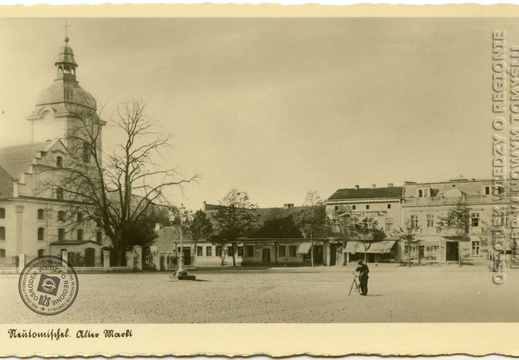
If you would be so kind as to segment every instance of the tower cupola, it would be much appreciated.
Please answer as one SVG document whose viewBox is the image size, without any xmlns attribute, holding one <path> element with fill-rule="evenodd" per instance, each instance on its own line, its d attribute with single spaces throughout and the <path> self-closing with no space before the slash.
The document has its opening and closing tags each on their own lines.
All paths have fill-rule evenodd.
<svg viewBox="0 0 519 360">
<path fill-rule="evenodd" d="M 74 54 L 72 48 L 68 46 L 69 39 L 67 36 L 65 39 L 65 46 L 61 47 L 58 59 L 55 63 L 58 71 L 58 78 L 67 78 L 71 80 L 75 80 L 76 69 L 78 66 L 74 58 Z"/>
</svg>

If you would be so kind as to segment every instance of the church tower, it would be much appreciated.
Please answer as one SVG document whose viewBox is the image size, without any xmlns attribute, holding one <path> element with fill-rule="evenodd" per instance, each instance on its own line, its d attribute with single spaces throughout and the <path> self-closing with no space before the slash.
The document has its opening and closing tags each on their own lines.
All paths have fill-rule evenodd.
<svg viewBox="0 0 519 360">
<path fill-rule="evenodd" d="M 90 93 L 81 88 L 76 78 L 76 73 L 78 65 L 75 60 L 72 48 L 68 46 L 69 38 L 65 37 L 65 45 L 61 47 L 58 58 L 55 63 L 57 73 L 53 84 L 42 92 L 38 97 L 34 111 L 26 119 L 31 122 L 31 140 L 33 143 L 42 142 L 55 139 L 61 139 L 67 145 L 67 137 L 78 127 L 78 116 L 84 117 L 85 114 L 93 114 L 92 121 L 97 121 L 99 130 L 98 146 L 102 147 L 101 138 L 102 126 L 106 123 L 95 116 L 97 108 L 95 99 Z"/>
</svg>

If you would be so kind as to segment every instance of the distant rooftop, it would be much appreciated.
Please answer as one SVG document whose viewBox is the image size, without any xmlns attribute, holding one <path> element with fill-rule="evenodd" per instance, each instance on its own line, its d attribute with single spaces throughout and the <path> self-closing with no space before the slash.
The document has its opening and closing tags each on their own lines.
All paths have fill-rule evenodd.
<svg viewBox="0 0 519 360">
<path fill-rule="evenodd" d="M 384 187 L 378 188 L 374 187 L 368 188 L 346 188 L 337 190 L 334 194 L 329 197 L 328 200 L 360 199 L 375 198 L 401 198 L 403 195 L 403 187 Z"/>
</svg>

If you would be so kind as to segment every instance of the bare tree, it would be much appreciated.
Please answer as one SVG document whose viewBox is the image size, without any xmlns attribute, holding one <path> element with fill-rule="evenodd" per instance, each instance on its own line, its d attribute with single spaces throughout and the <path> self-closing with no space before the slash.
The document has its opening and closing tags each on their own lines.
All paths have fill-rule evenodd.
<svg viewBox="0 0 519 360">
<path fill-rule="evenodd" d="M 231 244 L 233 261 L 233 266 L 236 266 L 236 241 L 239 237 L 249 235 L 255 227 L 258 218 L 257 209 L 257 205 L 251 202 L 247 193 L 233 188 L 220 202 L 220 206 L 216 212 L 211 218 L 214 226 L 214 233 L 211 238 L 212 242 L 222 247 L 222 266 L 224 261 L 226 252 L 225 249 L 227 244 Z"/>
<path fill-rule="evenodd" d="M 149 211 L 155 204 L 167 204 L 164 191 L 171 187 L 179 186 L 194 181 L 197 177 L 182 178 L 176 168 L 162 169 L 156 161 L 163 149 L 169 146 L 171 135 L 159 135 L 156 123 L 145 113 L 146 105 L 143 101 L 135 100 L 118 106 L 116 116 L 110 122 L 110 127 L 122 136 L 123 141 L 110 151 L 104 152 L 101 146 L 102 127 L 105 123 L 98 114 L 91 110 L 79 108 L 75 112 L 74 126 L 68 131 L 67 144 L 69 156 L 60 173 L 54 180 L 58 191 L 62 192 L 64 200 L 72 204 L 72 208 L 85 214 L 85 220 L 95 221 L 97 225 L 111 239 L 118 266 L 122 262 L 135 226 Z"/>
<path fill-rule="evenodd" d="M 195 267 L 196 265 L 197 251 L 198 243 L 200 239 L 206 239 L 210 237 L 213 231 L 211 222 L 206 213 L 202 210 L 198 210 L 194 214 L 187 227 L 187 231 L 190 233 L 193 244 L 193 252 L 195 255 Z"/>
<path fill-rule="evenodd" d="M 470 224 L 470 210 L 465 204 L 459 203 L 449 211 L 446 216 L 440 218 L 438 224 L 438 228 L 440 231 L 447 230 L 453 230 L 454 234 L 454 238 L 458 244 L 458 263 L 460 268 L 462 265 L 461 246 L 461 242 L 468 233 Z"/>
<path fill-rule="evenodd" d="M 314 236 L 323 236 L 326 232 L 327 219 L 325 205 L 316 191 L 309 191 L 306 196 L 304 208 L 296 214 L 296 223 L 305 238 L 310 238 L 311 245 L 310 252 L 311 266 L 314 267 L 314 244 L 313 240 Z"/>
<path fill-rule="evenodd" d="M 400 227 L 395 231 L 399 239 L 403 242 L 408 254 L 408 266 L 411 267 L 411 248 L 413 244 L 419 244 L 419 241 L 415 238 L 421 226 L 419 226 L 409 219 L 405 220 L 404 228 Z M 420 250 L 418 247 L 418 263 L 420 263 Z"/>
</svg>

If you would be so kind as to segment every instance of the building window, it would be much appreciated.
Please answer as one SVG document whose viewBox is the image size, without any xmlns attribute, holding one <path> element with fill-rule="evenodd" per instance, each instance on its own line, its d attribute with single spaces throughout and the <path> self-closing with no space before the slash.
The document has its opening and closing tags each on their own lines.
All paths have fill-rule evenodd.
<svg viewBox="0 0 519 360">
<path fill-rule="evenodd" d="M 339 210 L 339 206 L 336 205 L 335 208 L 336 211 Z"/>
<path fill-rule="evenodd" d="M 65 220 L 65 211 L 59 211 L 58 214 L 58 221 L 64 222 Z"/>
<path fill-rule="evenodd" d="M 43 209 L 38 209 L 37 212 L 37 216 L 38 220 L 44 220 L 45 218 L 45 210 Z"/>
<path fill-rule="evenodd" d="M 43 241 L 44 239 L 44 235 L 45 229 L 41 227 L 39 229 L 38 227 L 37 233 L 38 239 L 39 241 Z"/>
<path fill-rule="evenodd" d="M 238 246 L 238 255 L 239 257 L 243 257 L 243 246 Z"/>
<path fill-rule="evenodd" d="M 38 252 L 38 257 L 40 257 L 44 256 L 44 249 L 39 249 Z"/>
<path fill-rule="evenodd" d="M 245 246 L 246 250 L 246 256 L 249 257 L 254 257 L 254 246 L 250 245 L 246 245 L 248 246 Z"/>
<path fill-rule="evenodd" d="M 416 228 L 418 227 L 418 215 L 411 215 L 411 227 Z"/>
<path fill-rule="evenodd" d="M 5 227 L 0 227 L 0 240 L 5 240 L 6 238 L 6 232 Z"/>
<path fill-rule="evenodd" d="M 78 229 L 77 232 L 77 239 L 78 241 L 82 241 L 83 239 L 83 229 Z"/>
<path fill-rule="evenodd" d="M 59 187 L 56 190 L 56 199 L 61 200 L 63 200 L 63 188 Z"/>
<path fill-rule="evenodd" d="M 103 233 L 101 232 L 97 232 L 96 235 L 96 240 L 98 243 L 102 243 L 102 241 Z"/>
<path fill-rule="evenodd" d="M 207 246 L 206 249 L 206 256 L 212 256 L 212 246 Z"/>
<path fill-rule="evenodd" d="M 5 264 L 6 253 L 5 249 L 0 249 L 0 264 Z"/>
<path fill-rule="evenodd" d="M 426 218 L 427 220 L 427 228 L 433 228 L 434 226 L 435 221 L 434 220 L 434 214 L 427 214 Z"/>
<path fill-rule="evenodd" d="M 356 205 L 352 205 L 352 210 L 356 210 Z"/>
<path fill-rule="evenodd" d="M 222 246 L 216 246 L 216 248 L 215 255 L 219 257 L 223 256 L 222 255 Z"/>
<path fill-rule="evenodd" d="M 429 195 L 429 189 L 418 189 L 418 197 L 428 197 Z"/>
<path fill-rule="evenodd" d="M 181 253 L 182 249 L 181 247 L 178 247 L 177 252 L 180 253 Z"/>
<path fill-rule="evenodd" d="M 393 228 L 393 219 L 391 218 L 385 218 L 385 230 L 387 231 L 391 231 Z"/>
<path fill-rule="evenodd" d="M 391 209 L 391 204 L 387 204 L 387 209 Z"/>
<path fill-rule="evenodd" d="M 474 212 L 476 213 L 471 213 L 471 226 L 474 227 L 479 227 L 480 217 L 480 213 L 478 213 Z"/>
<path fill-rule="evenodd" d="M 81 223 L 82 221 L 83 223 L 84 217 L 84 216 L 82 212 L 78 212 L 77 215 L 77 222 Z"/>
<path fill-rule="evenodd" d="M 83 162 L 87 163 L 90 162 L 90 148 L 88 143 L 87 142 L 83 142 Z"/>
<path fill-rule="evenodd" d="M 227 249 L 227 254 L 230 256 L 232 256 L 234 252 L 233 253 L 233 248 L 232 246 L 228 246 Z"/>
<path fill-rule="evenodd" d="M 292 257 L 296 257 L 296 245 L 290 245 L 289 248 L 289 256 Z"/>
<path fill-rule="evenodd" d="M 58 230 L 58 241 L 64 241 L 65 239 L 65 229 L 61 228 L 59 229 Z"/>
<path fill-rule="evenodd" d="M 102 227 L 102 221 L 100 217 L 97 217 L 96 220 L 96 226 L 98 227 Z"/>
<path fill-rule="evenodd" d="M 279 245 L 279 256 L 281 257 L 285 257 L 286 255 L 286 249 L 285 245 Z"/>
<path fill-rule="evenodd" d="M 474 256 L 479 256 L 480 254 L 480 241 L 472 241 L 471 250 L 471 255 Z"/>
<path fill-rule="evenodd" d="M 62 168 L 63 166 L 63 158 L 61 156 L 57 156 L 56 161 L 56 165 L 58 168 Z"/>
<path fill-rule="evenodd" d="M 203 256 L 203 247 L 201 246 L 197 246 L 197 256 Z"/>
<path fill-rule="evenodd" d="M 5 217 L 5 208 L 0 208 L 0 219 L 4 219 Z"/>
<path fill-rule="evenodd" d="M 431 246 L 426 246 L 425 251 L 425 256 L 427 260 L 438 260 L 439 248 L 439 246 L 437 245 L 433 245 Z"/>
<path fill-rule="evenodd" d="M 369 210 L 370 209 L 370 205 L 366 205 L 366 210 Z"/>
<path fill-rule="evenodd" d="M 491 191 L 491 187 L 489 186 L 485 186 L 485 195 L 490 195 Z"/>
</svg>

